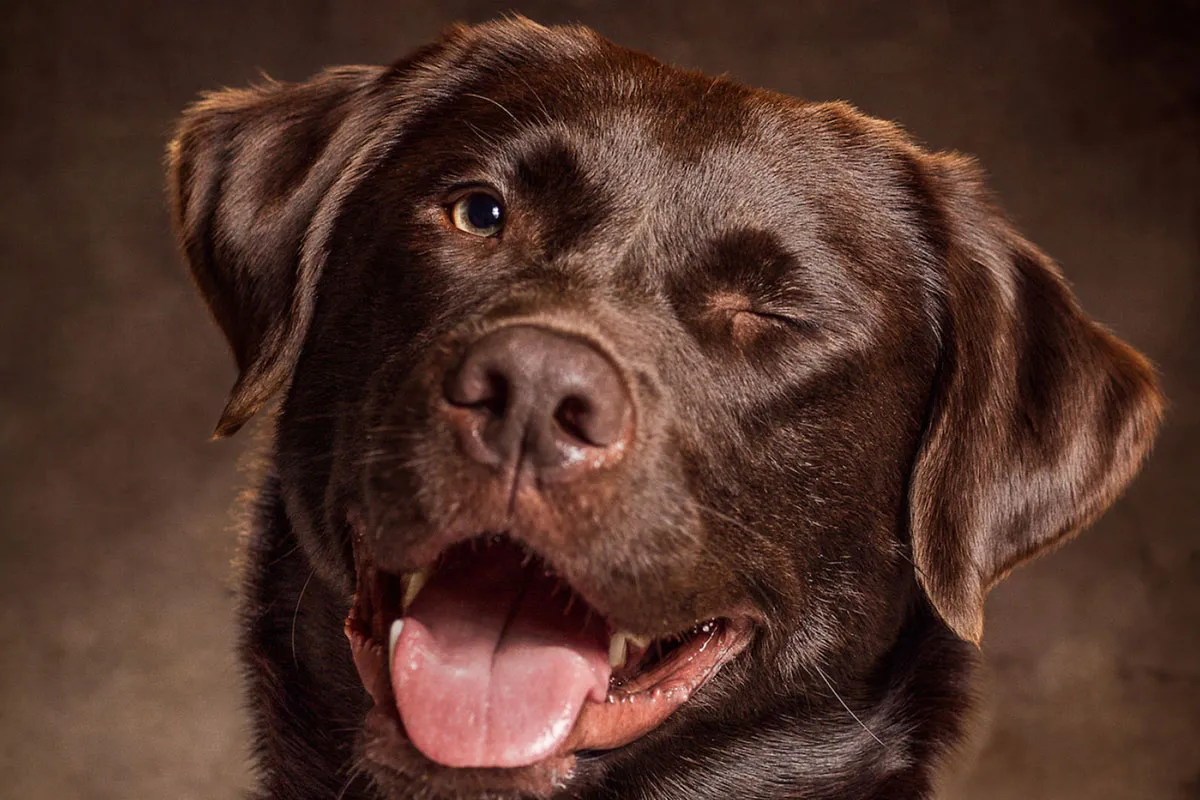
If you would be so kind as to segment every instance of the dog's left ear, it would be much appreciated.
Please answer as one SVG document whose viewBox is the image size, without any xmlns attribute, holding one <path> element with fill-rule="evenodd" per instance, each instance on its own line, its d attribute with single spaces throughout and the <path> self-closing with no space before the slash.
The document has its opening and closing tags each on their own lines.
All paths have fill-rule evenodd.
<svg viewBox="0 0 1200 800">
<path fill-rule="evenodd" d="M 363 117 L 372 104 L 354 101 L 368 92 L 384 68 L 352 67 L 328 71 L 303 84 L 268 83 L 258 88 L 213 93 L 187 111 L 168 150 L 168 188 L 177 234 L 196 283 L 233 351 L 240 372 L 214 434 L 217 438 L 234 434 L 289 378 L 301 350 L 312 312 L 315 288 L 323 259 L 320 228 L 336 210 L 336 186 L 372 129 Z"/>
<path fill-rule="evenodd" d="M 1134 476 L 1150 448 L 1164 408 L 1152 368 L 1143 357 L 1083 314 L 1053 262 L 1011 228 L 988 200 L 973 166 L 961 158 L 939 156 L 926 159 L 927 181 L 940 230 L 933 232 L 945 255 L 942 306 L 942 360 L 925 437 L 910 483 L 911 544 L 918 578 L 938 614 L 960 637 L 978 643 L 981 635 L 985 593 L 1014 567 L 1065 540 L 1102 514 Z"/>
</svg>

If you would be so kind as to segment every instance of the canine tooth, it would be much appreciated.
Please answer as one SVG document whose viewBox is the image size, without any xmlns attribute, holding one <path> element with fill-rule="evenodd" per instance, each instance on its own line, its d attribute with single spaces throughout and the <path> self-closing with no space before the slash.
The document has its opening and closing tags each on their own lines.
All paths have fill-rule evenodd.
<svg viewBox="0 0 1200 800">
<path fill-rule="evenodd" d="M 398 639 L 402 631 L 404 622 L 403 619 L 395 619 L 392 624 L 389 633 L 388 662 L 390 672 L 393 655 Z"/>
<path fill-rule="evenodd" d="M 631 644 L 643 650 L 649 645 L 650 641 L 649 637 L 638 635 L 622 630 L 613 634 L 610 640 L 609 657 L 611 666 L 615 669 L 623 666 L 627 663 L 629 645 Z"/>
<path fill-rule="evenodd" d="M 610 666 L 615 669 L 625 666 L 627 653 L 627 643 L 628 637 L 626 633 L 619 631 L 613 634 L 610 640 L 609 654 Z"/>
<path fill-rule="evenodd" d="M 405 585 L 401 608 L 402 612 L 406 612 L 421 590 L 430 576 L 431 569 L 427 568 L 408 575 Z"/>
</svg>

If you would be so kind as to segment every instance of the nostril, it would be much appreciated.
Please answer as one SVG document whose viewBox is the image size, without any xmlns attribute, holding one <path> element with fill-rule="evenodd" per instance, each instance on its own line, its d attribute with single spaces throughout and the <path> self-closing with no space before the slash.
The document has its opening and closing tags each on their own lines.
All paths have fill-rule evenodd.
<svg viewBox="0 0 1200 800">
<path fill-rule="evenodd" d="M 509 379 L 501 372 L 493 370 L 486 371 L 484 383 L 486 388 L 483 396 L 471 405 L 485 411 L 491 416 L 498 419 L 503 417 L 508 409 L 511 392 Z"/>
<path fill-rule="evenodd" d="M 469 360 L 452 376 L 447 385 L 445 395 L 448 401 L 457 406 L 481 410 L 494 417 L 503 417 L 509 405 L 511 392 L 510 380 L 506 374 L 500 369 Z"/>
<path fill-rule="evenodd" d="M 594 415 L 592 405 L 588 399 L 575 395 L 569 395 L 560 402 L 554 412 L 553 417 L 555 422 L 562 431 L 572 437 L 592 446 L 605 446 L 605 442 L 596 441 L 593 433 L 589 430 L 591 421 Z"/>
</svg>

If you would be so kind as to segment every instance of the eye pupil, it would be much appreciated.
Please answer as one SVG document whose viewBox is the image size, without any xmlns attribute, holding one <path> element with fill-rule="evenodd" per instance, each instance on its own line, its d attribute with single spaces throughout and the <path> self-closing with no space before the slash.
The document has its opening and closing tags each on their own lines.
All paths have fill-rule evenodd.
<svg viewBox="0 0 1200 800">
<path fill-rule="evenodd" d="M 466 217 L 471 226 L 482 231 L 490 230 L 499 226 L 503 216 L 503 211 L 498 201 L 489 195 L 481 193 L 475 193 L 468 197 L 466 203 Z"/>
</svg>

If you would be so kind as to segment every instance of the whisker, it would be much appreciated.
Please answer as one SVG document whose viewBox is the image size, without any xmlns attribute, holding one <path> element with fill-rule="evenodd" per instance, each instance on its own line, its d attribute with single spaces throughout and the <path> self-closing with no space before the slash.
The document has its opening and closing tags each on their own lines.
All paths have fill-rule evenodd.
<svg viewBox="0 0 1200 800">
<path fill-rule="evenodd" d="M 907 562 L 911 565 L 916 573 L 922 577 L 927 577 L 921 568 L 913 559 L 909 553 L 909 547 L 902 545 L 896 548 L 896 552 Z"/>
<path fill-rule="evenodd" d="M 503 105 L 497 101 L 493 99 L 477 93 L 465 93 L 464 96 L 476 98 L 491 103 L 503 111 L 515 122 L 519 124 L 519 121 L 513 113 Z"/>
<path fill-rule="evenodd" d="M 518 76 L 521 81 L 525 86 L 532 93 L 539 105 L 546 123 L 550 123 L 553 121 L 549 111 L 543 100 L 536 90 L 529 83 L 524 76 Z"/>
<path fill-rule="evenodd" d="M 466 126 L 486 145 L 490 147 L 497 147 L 498 143 L 497 139 L 488 136 L 481 131 L 474 125 L 469 122 L 465 122 Z"/>
<path fill-rule="evenodd" d="M 356 761 L 351 767 L 347 779 L 342 788 L 334 800 L 343 800 L 347 792 L 356 780 L 365 772 L 361 761 Z"/>
<path fill-rule="evenodd" d="M 358 466 L 375 466 L 375 465 L 392 463 L 405 460 L 410 456 L 400 453 L 378 453 L 362 458 L 357 462 Z"/>
<path fill-rule="evenodd" d="M 315 575 L 316 567 L 313 567 L 299 594 L 293 615 L 290 640 L 294 665 L 298 668 L 298 657 L 296 651 L 296 631 L 298 616 L 304 596 L 309 584 Z"/>
<path fill-rule="evenodd" d="M 697 503 L 695 506 L 698 510 L 712 515 L 717 518 L 737 527 L 741 530 L 757 537 L 759 536 L 758 532 L 744 523 L 736 519 L 717 510 L 702 504 Z"/>
<path fill-rule="evenodd" d="M 300 546 L 301 545 L 297 544 L 271 561 L 266 565 L 266 569 L 274 566 L 288 558 L 299 550 Z"/>
<path fill-rule="evenodd" d="M 849 706 L 837 691 L 830 680 L 818 664 L 813 663 L 812 667 L 821 678 L 837 700 L 858 725 L 872 737 L 878 744 L 886 749 L 887 745 L 861 720 Z"/>
</svg>

